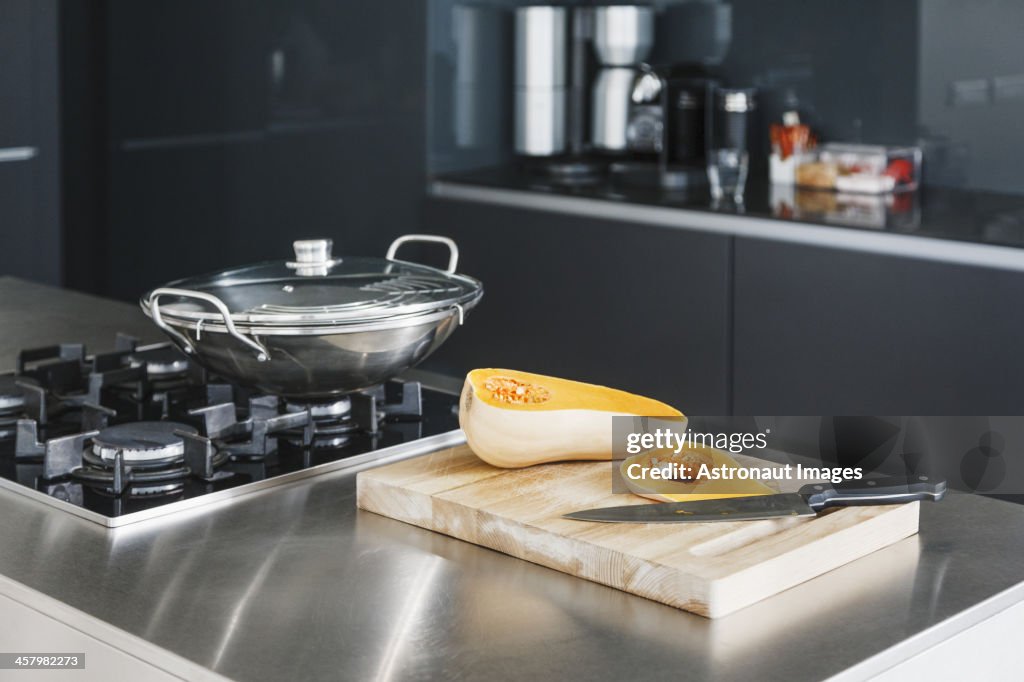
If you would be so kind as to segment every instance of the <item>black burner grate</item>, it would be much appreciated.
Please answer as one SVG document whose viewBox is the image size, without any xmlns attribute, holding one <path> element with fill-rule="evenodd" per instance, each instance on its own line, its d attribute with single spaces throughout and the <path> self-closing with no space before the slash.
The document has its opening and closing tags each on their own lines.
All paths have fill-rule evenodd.
<svg viewBox="0 0 1024 682">
<path fill-rule="evenodd" d="M 114 352 L 88 356 L 81 344 L 64 344 L 21 351 L 15 372 L 0 376 L 0 478 L 75 506 L 86 508 L 110 517 L 207 494 L 457 429 L 456 398 L 410 382 L 392 381 L 372 389 L 327 401 L 299 404 L 230 385 L 209 374 L 168 343 L 140 348 L 135 338 L 119 335 Z"/>
</svg>

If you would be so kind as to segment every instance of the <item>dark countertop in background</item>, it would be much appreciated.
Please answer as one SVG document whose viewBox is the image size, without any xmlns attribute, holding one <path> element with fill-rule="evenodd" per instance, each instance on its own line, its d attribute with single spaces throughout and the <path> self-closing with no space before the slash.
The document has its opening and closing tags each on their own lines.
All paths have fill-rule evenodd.
<svg viewBox="0 0 1024 682">
<path fill-rule="evenodd" d="M 627 184 L 605 178 L 590 184 L 567 185 L 553 181 L 550 176 L 530 171 L 520 164 L 439 175 L 435 180 L 439 182 L 495 189 L 523 191 L 547 195 L 604 200 L 622 204 L 675 208 L 709 214 L 732 215 L 817 225 L 827 225 L 873 233 L 890 233 L 978 244 L 1024 248 L 1024 196 L 933 187 L 895 195 L 854 195 L 785 186 L 773 186 L 764 181 L 751 180 L 748 185 L 743 209 L 731 205 L 713 206 L 706 185 L 689 190 L 673 191 Z"/>
<path fill-rule="evenodd" d="M 21 349 L 36 347 L 41 344 L 84 343 L 89 353 L 113 351 L 117 332 L 138 337 L 142 343 L 152 343 L 166 340 L 163 335 L 141 311 L 139 307 L 10 277 L 0 277 L 0 372 L 14 369 L 18 353 Z"/>
</svg>

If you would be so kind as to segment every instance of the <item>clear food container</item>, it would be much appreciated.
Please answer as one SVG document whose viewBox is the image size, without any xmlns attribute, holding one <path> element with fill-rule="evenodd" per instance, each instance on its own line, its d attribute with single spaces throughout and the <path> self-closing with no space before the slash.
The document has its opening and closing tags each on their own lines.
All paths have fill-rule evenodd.
<svg viewBox="0 0 1024 682">
<path fill-rule="evenodd" d="M 827 143 L 815 151 L 801 156 L 795 170 L 795 185 L 855 194 L 881 194 L 912 190 L 918 188 L 922 153 L 918 147 L 890 147 L 878 145 Z"/>
</svg>

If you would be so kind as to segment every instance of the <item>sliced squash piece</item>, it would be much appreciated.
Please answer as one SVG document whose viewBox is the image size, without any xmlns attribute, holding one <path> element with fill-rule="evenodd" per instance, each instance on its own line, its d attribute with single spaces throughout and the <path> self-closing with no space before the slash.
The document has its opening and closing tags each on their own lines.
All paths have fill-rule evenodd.
<svg viewBox="0 0 1024 682">
<path fill-rule="evenodd" d="M 656 400 L 601 386 L 514 370 L 488 368 L 469 371 L 461 394 L 459 420 L 470 447 L 481 459 L 495 466 L 507 468 L 519 468 L 547 462 L 574 460 L 611 460 L 613 453 L 612 416 L 641 416 L 673 418 L 679 421 L 679 428 L 686 429 L 685 417 L 680 411 Z"/>
<path fill-rule="evenodd" d="M 680 480 L 649 479 L 637 480 L 628 476 L 629 467 L 633 464 L 641 464 L 644 468 L 672 462 L 686 466 L 686 471 L 695 475 L 702 463 L 711 467 L 742 468 L 743 466 L 726 451 L 694 444 L 680 452 L 652 450 L 628 457 L 620 463 L 619 471 L 626 486 L 635 494 L 654 500 L 676 502 L 773 494 L 779 491 L 757 480 L 742 480 L 702 479 Z"/>
</svg>

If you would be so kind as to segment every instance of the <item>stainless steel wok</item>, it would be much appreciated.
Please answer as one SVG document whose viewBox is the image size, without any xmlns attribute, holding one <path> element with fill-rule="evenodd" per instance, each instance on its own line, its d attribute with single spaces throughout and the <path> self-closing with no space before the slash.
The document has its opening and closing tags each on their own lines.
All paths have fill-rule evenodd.
<svg viewBox="0 0 1024 682">
<path fill-rule="evenodd" d="M 392 242 L 385 258 L 333 258 L 331 240 L 305 240 L 294 243 L 296 260 L 272 262 L 176 281 L 147 293 L 140 301 L 142 309 L 182 350 L 225 380 L 286 398 L 310 400 L 323 399 L 376 385 L 419 363 L 445 341 L 484 294 L 479 280 L 457 274 L 458 248 L 449 238 L 430 235 L 406 235 Z M 451 250 L 447 271 L 395 259 L 399 246 L 414 241 L 443 243 Z"/>
</svg>

